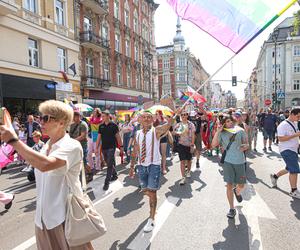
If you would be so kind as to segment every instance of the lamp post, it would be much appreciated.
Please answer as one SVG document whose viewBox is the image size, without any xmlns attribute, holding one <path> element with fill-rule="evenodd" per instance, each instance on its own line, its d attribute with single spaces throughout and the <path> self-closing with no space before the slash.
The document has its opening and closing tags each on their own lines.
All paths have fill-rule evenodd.
<svg viewBox="0 0 300 250">
<path fill-rule="evenodd" d="M 274 106 L 273 106 L 275 110 L 277 110 L 277 106 L 278 102 L 277 97 L 277 41 L 279 33 L 279 29 L 278 28 L 274 30 L 272 35 L 272 39 L 274 42 L 275 47 L 274 52 L 274 60 L 275 64 L 274 68 L 275 72 L 274 77 L 274 94 Z"/>
<path fill-rule="evenodd" d="M 151 95 L 152 90 L 152 86 L 151 82 L 152 84 L 151 78 L 152 80 L 151 73 L 151 64 L 153 57 L 153 56 L 150 52 L 146 51 L 144 51 L 144 55 L 146 60 L 147 60 L 148 68 L 148 78 L 149 84 L 148 82 L 149 86 L 148 84 L 149 88 L 149 97 L 150 99 L 153 98 L 152 93 Z"/>
</svg>

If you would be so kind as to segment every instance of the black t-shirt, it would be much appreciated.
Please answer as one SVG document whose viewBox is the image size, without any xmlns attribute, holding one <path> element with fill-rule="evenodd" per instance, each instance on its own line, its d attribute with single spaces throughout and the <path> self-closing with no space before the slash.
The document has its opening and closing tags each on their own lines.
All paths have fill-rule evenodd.
<svg viewBox="0 0 300 250">
<path fill-rule="evenodd" d="M 102 149 L 109 149 L 116 148 L 117 144 L 115 135 L 119 132 L 119 128 L 118 127 L 115 123 L 111 122 L 110 121 L 107 125 L 104 123 L 99 126 L 99 128 L 98 133 L 101 134 L 102 144 Z"/>
</svg>

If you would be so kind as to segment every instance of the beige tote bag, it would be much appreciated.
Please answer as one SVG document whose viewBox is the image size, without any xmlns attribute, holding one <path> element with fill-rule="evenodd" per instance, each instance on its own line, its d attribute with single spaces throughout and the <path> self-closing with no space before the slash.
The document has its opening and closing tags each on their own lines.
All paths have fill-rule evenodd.
<svg viewBox="0 0 300 250">
<path fill-rule="evenodd" d="M 70 247 L 82 245 L 89 242 L 103 235 L 107 230 L 104 221 L 102 217 L 96 210 L 93 204 L 87 194 L 85 194 L 81 197 L 76 196 L 72 191 L 73 190 L 72 185 L 66 177 L 68 185 L 70 188 L 70 194 L 68 195 L 67 206 L 67 210 L 65 224 L 65 233 L 66 239 Z M 83 188 L 86 189 L 86 185 L 84 169 L 82 166 L 82 178 Z"/>
</svg>

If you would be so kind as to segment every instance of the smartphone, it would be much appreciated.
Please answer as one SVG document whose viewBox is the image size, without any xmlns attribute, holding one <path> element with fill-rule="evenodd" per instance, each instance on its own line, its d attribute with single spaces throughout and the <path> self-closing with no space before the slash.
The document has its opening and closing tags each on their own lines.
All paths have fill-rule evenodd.
<svg viewBox="0 0 300 250">
<path fill-rule="evenodd" d="M 0 107 L 0 124 L 3 125 L 4 125 L 4 108 Z"/>
</svg>

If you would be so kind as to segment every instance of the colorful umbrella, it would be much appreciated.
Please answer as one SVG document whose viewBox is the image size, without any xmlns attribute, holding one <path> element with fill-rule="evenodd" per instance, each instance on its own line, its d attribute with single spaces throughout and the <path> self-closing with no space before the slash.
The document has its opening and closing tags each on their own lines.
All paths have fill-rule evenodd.
<svg viewBox="0 0 300 250">
<path fill-rule="evenodd" d="M 80 103 L 73 105 L 76 106 L 74 107 L 80 110 L 82 112 L 86 112 L 93 111 L 93 107 L 90 106 L 86 104 Z"/>
<path fill-rule="evenodd" d="M 156 114 L 158 110 L 162 111 L 163 115 L 168 116 L 173 116 L 174 112 L 173 110 L 166 106 L 160 105 L 155 105 L 151 107 L 146 111 L 152 112 L 150 113 L 155 114 Z"/>
</svg>

